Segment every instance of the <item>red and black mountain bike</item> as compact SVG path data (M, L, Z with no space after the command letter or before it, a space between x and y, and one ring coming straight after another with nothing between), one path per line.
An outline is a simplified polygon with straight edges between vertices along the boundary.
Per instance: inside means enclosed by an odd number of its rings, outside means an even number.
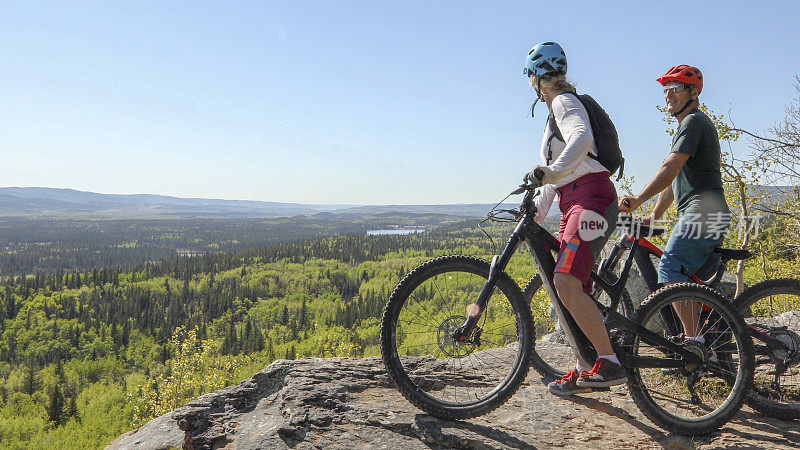
M800 419L800 310L800 279L775 279L762 282L748 288L730 302L746 320L747 328L754 341L756 364L753 388L745 401L753 408L769 416L787 419ZM656 268L663 251L646 238L664 233L664 228L647 226L636 220L622 224L631 233L622 235L599 266L598 273L602 278L612 281L618 277L620 262L625 254L633 249L633 258L646 285L652 293L659 289ZM688 276L692 282L718 290L729 261L745 259L752 256L748 250L718 248L714 250L720 258L720 264L712 277L704 280L695 275ZM555 378L570 369L557 361L548 361L539 357L533 358L532 365L545 377ZM676 336L683 332L673 308L663 308L660 313L668 334ZM633 303L627 292L617 301L609 306L627 315L633 312ZM531 299L540 294L541 278L534 276L523 291L527 299Z

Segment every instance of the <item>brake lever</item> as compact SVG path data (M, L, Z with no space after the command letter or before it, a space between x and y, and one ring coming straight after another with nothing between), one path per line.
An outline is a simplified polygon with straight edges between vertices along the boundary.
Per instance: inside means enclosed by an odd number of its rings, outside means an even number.
M526 191L528 187L527 183L522 185L520 185L520 187L512 192L511 193L510 195L517 195L522 193Z
M523 193L529 190L533 190L533 189L542 187L542 185L539 181L539 183L534 182L530 182L525 184L520 185L520 187L510 193L509 195L515 195Z
M533 179L526 177L526 183L522 184L519 188L512 192L510 195L515 195L520 194L526 191L542 187L543 185L542 181L544 177L544 171L540 168L536 168L534 171L534 175Z

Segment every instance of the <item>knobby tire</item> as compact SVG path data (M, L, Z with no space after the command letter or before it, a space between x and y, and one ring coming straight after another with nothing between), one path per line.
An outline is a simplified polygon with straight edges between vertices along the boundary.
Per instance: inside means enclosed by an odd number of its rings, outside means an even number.
M666 332L658 324L661 308L671 307L673 301L694 299L707 305L718 315L713 324L706 322L705 327L714 326L716 331L706 332L706 347L718 348L708 353L717 356L717 362L708 359L704 370L695 370L695 374L704 374L700 379L707 387L703 395L720 403L709 412L701 414L709 409L706 400L702 399L701 405L682 400L676 396L689 392L680 386L688 377L665 375L659 369L637 368L628 367L628 387L632 398L642 412L656 424L668 431L684 435L703 435L713 432L730 420L742 406L753 379L754 357L751 337L741 316L721 294L707 287L692 283L679 283L662 288L651 294L635 312L634 322L663 336ZM634 355L645 354L647 344L637 335L629 333L624 343L625 349ZM651 346L651 355L666 357L667 351ZM720 386L730 389L729 393L716 393ZM679 416L674 411L685 412L688 417ZM655 399L663 400L663 405Z
M391 294L384 311L381 324L381 353L387 372L403 396L418 408L434 416L449 419L468 419L488 413L501 405L517 391L527 375L534 343L532 316L519 288L506 273L501 273L493 294L478 323L482 333L480 345L472 344L475 348L449 340L447 330L464 321L467 306L475 301L489 274L490 262L473 257L456 255L436 258L420 265L404 277Z

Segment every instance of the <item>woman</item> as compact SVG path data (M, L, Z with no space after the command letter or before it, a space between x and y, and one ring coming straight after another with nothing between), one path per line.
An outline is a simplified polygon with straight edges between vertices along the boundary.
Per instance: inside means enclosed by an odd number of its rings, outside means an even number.
M600 251L615 227L618 212L616 191L607 169L589 154L596 156L597 152L587 112L575 93L575 89L566 79L567 63L564 51L556 42L544 42L533 47L526 58L525 73L538 96L537 100L543 100L550 111L539 154L543 163L524 177L530 181L538 168L543 174L541 195L537 199L537 222L545 218L557 192L561 214L559 233L560 248L553 280L559 297L599 355L591 368L576 364L576 369L548 386L550 393L563 396L624 383L626 374L613 350L600 312L586 292L591 288L589 275ZM605 234L599 237L594 233L581 232L581 221L597 220L598 215L606 220ZM563 139L556 136L549 121L554 121Z

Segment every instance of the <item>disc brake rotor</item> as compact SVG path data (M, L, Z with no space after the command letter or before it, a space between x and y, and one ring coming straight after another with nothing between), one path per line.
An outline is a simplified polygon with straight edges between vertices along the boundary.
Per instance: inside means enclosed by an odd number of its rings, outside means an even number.
M451 316L442 322L439 327L437 337L438 345L441 351L446 355L452 357L463 357L472 353L478 347L478 336L480 336L481 329L477 326L471 335L462 340L457 340L453 338L455 331L464 324L466 317L462 316Z

